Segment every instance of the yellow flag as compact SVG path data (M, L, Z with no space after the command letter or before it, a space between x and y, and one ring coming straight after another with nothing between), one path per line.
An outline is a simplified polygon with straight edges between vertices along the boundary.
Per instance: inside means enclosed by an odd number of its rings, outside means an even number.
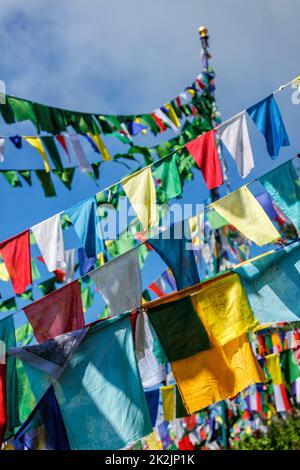
M257 383L265 382L266 378L254 355L246 335L242 335L221 347L217 345L209 350L203 351L185 359L171 362L171 366L174 377L181 394L184 405L188 413L192 414L217 402L226 399L234 397L240 392L244 390L252 384Z
M170 103L169 103L164 106L168 109L169 115L170 118L177 127L180 128L181 126L180 122L175 112L175 111Z
M145 438L146 443L148 448L148 450L160 450L163 448L162 445L161 441L158 438L157 434L155 430L153 430L153 432L147 436Z
M262 246L275 240L280 238L280 235L263 209L256 199L246 186L245 186L211 204L211 206L224 218L241 232L246 237L255 242L258 246Z
M46 172L50 172L50 167L47 155L46 154L41 141L38 137L24 137L25 140L39 152L43 159Z
M202 321L206 327L213 335L215 339L220 345L224 345L232 340L249 331L254 329L258 325L258 321L255 317L250 307L243 287L240 280L239 275L235 274L220 279L216 278L215 282L203 287L199 292L192 297L193 303Z
M89 133L88 134L94 142L98 148L101 153L103 160L107 161L112 160L112 158L107 149L99 134L95 134Z
M8 273L6 268L5 263L0 263L0 280L6 282L10 280L10 277Z
M280 367L280 361L279 354L276 353L265 356L266 363L266 367L271 377L272 381L274 385L279 385L283 383L283 380Z
M175 386L173 385L167 385L169 386L165 386L161 387L162 401L163 404L164 418L165 421L172 421L175 417Z
M146 231L150 227L157 225L158 221L158 212L156 204L156 191L151 171L151 167L146 167L145 169L129 177L122 180L122 184L125 192L131 204Z

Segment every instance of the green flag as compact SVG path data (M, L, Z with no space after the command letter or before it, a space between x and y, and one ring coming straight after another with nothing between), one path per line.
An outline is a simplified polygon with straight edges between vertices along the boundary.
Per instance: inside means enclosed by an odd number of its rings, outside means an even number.
M12 187L22 187L22 184L20 179L19 179L17 171L9 170L8 171L2 170L1 172L5 178Z
M56 192L52 182L50 173L45 171L46 170L35 170L36 175L40 182L42 186L44 193L45 197L52 197L56 196Z
M53 137L51 136L42 136L41 138L43 143L47 150L52 161L56 168L57 169L63 171L63 167L61 159Z
M0 311L3 312L13 312L17 310L17 307L16 302L14 297L9 299L8 299L4 301L0 302Z
M32 186L31 171L29 170L22 170L18 171L18 173L26 182L29 186Z
M70 168L65 168L63 171L55 169L52 170L52 171L61 181L67 188L67 189L71 190L72 188L72 183L75 171L75 167L68 167Z
M161 162L155 166L152 170L152 174L155 182L157 186L157 194L161 202L163 203L182 194L182 186L179 172L177 162L177 155L175 154L167 157Z
M33 330L31 324L27 322L16 329L16 340L19 347L23 347L29 344L33 338L34 334L33 335Z
M81 290L81 295L82 301L83 311L86 312L86 310L92 306L94 296L89 285L88 285Z
M56 277L53 277L47 280L42 283L38 284L37 286L41 291L44 294L42 295L47 295L54 291L55 291L56 287L55 282L56 284Z

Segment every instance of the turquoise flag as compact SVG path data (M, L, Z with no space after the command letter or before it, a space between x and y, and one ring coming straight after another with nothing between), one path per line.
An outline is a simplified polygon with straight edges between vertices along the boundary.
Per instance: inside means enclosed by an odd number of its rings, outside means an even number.
M262 323L285 321L299 321L300 317L300 241L285 248L263 256L234 270L240 275L242 283L245 289L251 307L256 318Z
M276 204L293 223L298 228L300 228L300 178L297 174L292 161L289 161L278 167L258 179L271 196Z

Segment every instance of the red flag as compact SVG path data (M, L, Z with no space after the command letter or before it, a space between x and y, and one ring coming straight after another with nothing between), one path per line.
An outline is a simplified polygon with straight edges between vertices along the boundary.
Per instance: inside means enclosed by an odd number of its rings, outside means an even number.
M66 144L65 137L62 135L57 135L55 136L58 141L66 153L68 157L70 164L71 162L71 160L69 152Z
M5 431L6 423L6 365L2 363L0 363L0 449L1 447Z
M166 127L161 119L154 113L151 114L154 119L160 130L160 132L164 132L166 129Z
M78 281L76 280L40 299L34 302L23 309L27 317L33 328L35 337L39 343L46 341L56 336L79 329L83 328L85 323L84 320L80 287Z
M164 293L155 282L154 282L149 285L149 289L157 295L159 296L157 297L163 297L165 294Z
M196 163L200 169L203 175L205 181L209 190L213 189L223 184L223 176L216 144L214 130L212 130L202 135L190 142L186 144L186 147L190 153L193 157Z
M27 286L32 283L31 268L30 243L29 234L29 229L5 241L0 244L0 251L11 280L15 294L21 294L26 290Z
M178 446L180 450L194 450L195 447L191 442L188 436L183 437L178 443Z

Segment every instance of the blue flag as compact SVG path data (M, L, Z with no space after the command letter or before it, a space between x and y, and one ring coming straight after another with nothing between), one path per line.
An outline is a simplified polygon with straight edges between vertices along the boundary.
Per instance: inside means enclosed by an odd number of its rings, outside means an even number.
M257 127L264 136L266 140L267 149L269 154L272 158L277 157L281 146L286 146L290 145L289 139L281 115L280 111L273 95L271 95L253 106L247 109L248 114L253 120Z
M160 233L158 238L149 239L147 243L149 243L161 257L171 270L175 278L177 289L180 290L184 288L200 282L194 252L191 246L191 239L188 224L183 221L171 225L167 231Z
M98 221L97 212L97 206L96 199L93 197L74 206L66 211L66 213L70 219L79 238L81 243L85 250L87 258L91 258L97 256L100 252L104 251L103 241L100 234L100 221Z
M34 450L70 450L70 447L63 420L61 413L55 394L53 386L51 386L43 396L31 414L18 431L13 442L10 444L17 450L21 449Z

